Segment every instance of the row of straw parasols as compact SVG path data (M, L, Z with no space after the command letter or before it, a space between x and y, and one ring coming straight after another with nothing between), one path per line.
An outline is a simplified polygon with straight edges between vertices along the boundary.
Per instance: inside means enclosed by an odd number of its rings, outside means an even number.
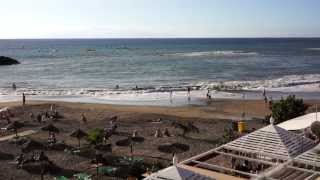
M70 135L70 136L78 139L78 145L80 149L81 144L80 140L83 138L88 136L88 134L79 128L79 129L74 130ZM48 125L41 128L41 130L46 131L50 132L49 133L49 134L52 133L58 133L60 132L58 128L52 124L48 124Z

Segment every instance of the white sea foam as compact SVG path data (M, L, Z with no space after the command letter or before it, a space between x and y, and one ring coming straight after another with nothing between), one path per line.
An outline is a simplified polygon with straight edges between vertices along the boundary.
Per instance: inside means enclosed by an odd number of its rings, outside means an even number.
M306 50L313 51L320 51L320 48L306 48Z
M113 89L107 89L85 88L80 89L76 88L60 89L24 88L20 88L16 91L13 91L9 88L0 88L0 95L9 95L13 96L16 95L18 96L24 93L31 95L46 96L84 96L99 97L112 96L127 95L146 94L153 93L174 91L175 92L186 91L187 87L191 86L195 90L202 90L211 89L223 91L236 90L259 90L266 89L271 91L306 92L320 92L320 74L309 74L307 75L294 75L284 76L280 78L264 80L246 81L236 81L214 82L202 82L193 84L189 84L181 86L148 87L139 89L140 90L124 89L117 90Z
M0 88L0 101L16 100L20 98L22 93L27 94L32 99L43 99L45 100L55 98L55 100L64 99L75 100L75 99L93 102L92 99L109 103L128 104L134 104L138 102L148 102L146 104L153 102L161 102L164 104L169 103L170 97L170 91L173 91L174 103L187 104L187 95L186 88L190 86L193 88L192 93L192 101L206 98L207 89L212 89L211 93L213 98L236 99L242 98L240 94L232 90L240 90L261 91L265 89L270 92L280 92L289 93L293 92L320 93L320 74L310 74L308 75L296 75L284 76L280 78L266 80L246 81L207 82L204 82L182 86L170 87L167 86L154 88L156 87L143 88L138 90L126 89L117 90L111 89L96 89L92 88L80 89L75 88L65 89L45 89L19 88L16 92L8 88Z
M206 51L194 52L180 53L166 54L169 56L174 56L191 57L227 57L231 58L233 57L250 56L255 56L259 54L256 52L243 51L237 50L226 50L224 51Z
M307 75L292 75L284 76L280 78L266 80L244 81L230 81L224 82L202 83L197 84L203 88L208 88L224 90L259 90L266 89L272 91L296 92L320 92L320 86L319 88L320 80L320 74L309 74Z

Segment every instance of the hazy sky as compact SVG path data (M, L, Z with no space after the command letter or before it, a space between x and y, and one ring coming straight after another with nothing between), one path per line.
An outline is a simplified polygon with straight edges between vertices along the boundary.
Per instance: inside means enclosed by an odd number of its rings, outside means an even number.
M274 37L303 36L305 37L316 36L320 37L320 0L0 0L0 38L97 38L120 37Z

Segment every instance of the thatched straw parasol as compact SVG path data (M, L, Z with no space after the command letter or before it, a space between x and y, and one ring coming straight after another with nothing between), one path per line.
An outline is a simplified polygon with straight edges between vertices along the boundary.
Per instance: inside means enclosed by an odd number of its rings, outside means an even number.
M144 140L144 138L140 136L135 136L137 137L131 137L131 141L133 142L142 143Z
M130 146L131 142L129 138L125 138L127 139L123 139L116 142L116 145L119 146Z
M16 135L17 136L18 136L17 131L18 129L23 127L25 125L23 123L16 121L13 122L6 126L6 129L9 130L14 130L14 131Z
M60 132L58 128L51 124L50 124L48 125L47 125L41 128L41 130L46 131L48 131L50 134L50 132L55 133L59 133Z
M25 153L34 151L35 150L43 149L44 147L44 145L39 142L32 140L28 140L28 141L21 145L21 151Z
M0 152L0 160L12 160L14 157L14 155L2 152Z
M72 137L74 137L78 139L78 145L80 149L80 140L83 138L88 136L88 134L82 130L80 129L78 129L74 131L69 135Z

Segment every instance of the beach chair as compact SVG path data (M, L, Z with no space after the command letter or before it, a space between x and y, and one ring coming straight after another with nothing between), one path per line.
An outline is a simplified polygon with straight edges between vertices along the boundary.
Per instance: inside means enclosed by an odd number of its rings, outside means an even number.
M71 155L77 155L81 152L80 149L64 149L64 152Z
M116 168L111 167L107 167L103 166L105 167L100 167L98 168L98 172L99 174L110 175L114 174L114 172L118 169Z
M54 180L70 180L64 176L58 176L60 177L55 177Z
M85 173L79 173L72 175L78 180L92 180L91 175L89 175Z

